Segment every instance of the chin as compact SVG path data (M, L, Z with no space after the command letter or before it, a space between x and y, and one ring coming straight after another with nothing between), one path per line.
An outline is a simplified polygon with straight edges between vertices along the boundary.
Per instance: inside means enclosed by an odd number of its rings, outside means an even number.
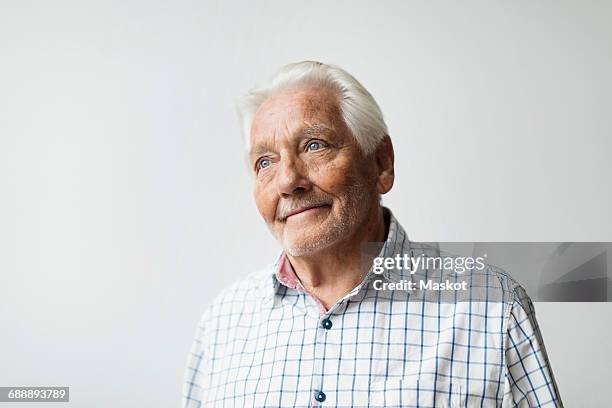
M325 248L325 246L322 246L318 243L312 245L290 245L292 244L287 245L283 245L285 252L290 255L296 257L313 255Z
M322 233L319 231L314 231L310 234L302 230L288 236L285 234L281 240L281 244L286 253L292 256L301 256L312 255L332 245L337 241L331 232Z

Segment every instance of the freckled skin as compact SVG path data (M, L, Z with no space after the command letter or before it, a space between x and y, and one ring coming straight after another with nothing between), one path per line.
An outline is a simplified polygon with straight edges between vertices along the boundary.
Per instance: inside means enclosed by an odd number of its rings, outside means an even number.
M375 163L371 160L366 160L357 143L342 119L335 95L329 91L313 89L298 89L274 95L261 105L254 118L251 136L251 146L268 148L251 157L256 172L254 194L257 207L273 233L289 253L306 253L331 244L342 237L337 235L351 234L377 201ZM292 217L285 221L278 219L278 207L307 203L309 200L331 202L331 209L318 211L306 217ZM300 136L300 130L314 125L322 126L330 130L321 134L312 134L305 138ZM306 145L311 140L325 145L316 151L307 151ZM257 170L256 165L261 156L270 160L268 167Z

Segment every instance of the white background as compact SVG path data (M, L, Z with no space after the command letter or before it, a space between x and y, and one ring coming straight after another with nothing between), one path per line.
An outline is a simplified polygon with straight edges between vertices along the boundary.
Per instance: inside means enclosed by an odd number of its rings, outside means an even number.
M179 405L184 365L197 319L213 295L232 281L271 261L278 249L253 205L233 100L284 63L311 58L338 64L353 73L374 95L384 111L397 152L396 185L385 201L415 241L612 241L610 158L612 119L612 3L601 1L366 2L313 0L306 2L272 1L0 1L0 386L37 385L69 385L73 407L170 407ZM536 303L536 311L566 407L609 405L609 367L612 359L611 304Z

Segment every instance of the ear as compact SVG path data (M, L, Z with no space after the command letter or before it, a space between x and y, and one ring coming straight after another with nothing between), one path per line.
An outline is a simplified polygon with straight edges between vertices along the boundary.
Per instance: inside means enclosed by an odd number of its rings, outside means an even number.
M389 136L385 135L383 139L379 144L375 153L375 157L377 169L377 190L380 195L385 194L392 188L394 181L394 152L392 143Z

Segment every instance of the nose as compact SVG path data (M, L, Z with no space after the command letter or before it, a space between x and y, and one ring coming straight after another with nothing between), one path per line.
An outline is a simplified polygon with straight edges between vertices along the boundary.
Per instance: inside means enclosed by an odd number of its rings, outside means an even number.
M285 197L303 192L309 191L312 187L312 183L308 179L304 165L300 160L290 157L283 157L279 162L280 167L277 173L277 177L276 181L279 194L281 197Z

